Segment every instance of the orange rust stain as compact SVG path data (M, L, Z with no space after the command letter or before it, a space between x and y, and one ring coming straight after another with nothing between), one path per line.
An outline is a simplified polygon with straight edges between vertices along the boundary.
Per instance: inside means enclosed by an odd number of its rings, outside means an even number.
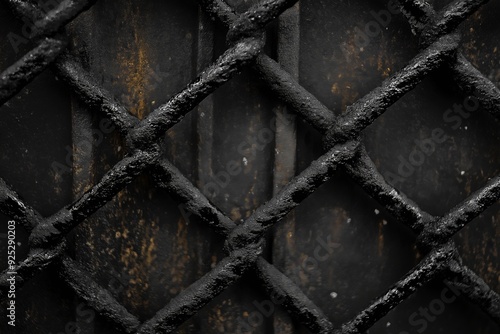
M211 267L214 268L215 268L215 267L217 264L218 260L216 255L212 255L211 258Z
M344 224L348 221L349 217L347 211L340 207L334 207L331 211L331 216L335 218L334 219L332 227L332 238L335 240L342 240L341 236L344 228Z
M141 253L145 258L145 263L148 267L152 267L156 258L155 249L156 251L155 234L156 233L152 233L149 237L150 238L146 237L142 239L141 249ZM153 221L150 222L150 226L147 228L153 230L157 229L157 222L153 220Z
M416 244L413 245L413 250L415 257L415 259L414 264L416 265L421 261L422 255L419 250Z
M393 53L388 50L389 46L389 41L383 34L377 42L378 48L377 52L370 53L362 47L361 48L356 45L356 33L350 30L347 34L347 41L342 46L343 51L347 56L336 60L338 67L343 70L336 77L331 72L326 75L331 84L331 93L338 96L341 100L341 109L344 113L348 107L361 97L361 88L360 83L364 82L364 73L371 73L375 71L379 72L382 80L388 77L394 72L395 60L392 55ZM373 45L368 45L370 49L374 47ZM371 42L375 45L375 40Z
M157 235L159 229L157 220L153 220L148 222L142 218L138 221L136 233L142 234L140 238L141 242L137 244L134 239L129 239L125 238L129 230L124 227L128 222L122 221L122 229L127 232L121 233L121 241L120 260L128 270L128 274L132 277L129 282L129 285L125 291L129 302L135 307L147 307L148 302L143 298L147 293L149 286L148 281L150 272L153 267L156 256L156 250L155 235Z
M287 218L285 228L289 231L287 231L285 240L285 244L287 251L287 253L292 255L295 254L296 248L295 239L296 241L294 230L295 232L295 214L293 211L289 214L289 218Z
M172 257L169 261L171 280L172 286L169 293L176 294L183 290L187 281L185 278L190 274L186 270L189 264L191 258L190 254L189 243L187 238L188 232L188 228L182 216L177 220L177 230L175 239L172 245Z
M134 181L134 185L120 191L108 205L106 216L111 222L115 222L112 227L103 229L92 228L100 223L97 218L90 218L89 222L81 227L81 242L94 256L90 256L91 268L101 268L113 258L122 265L132 278L129 285L123 292L128 297L126 301L131 310L147 308L147 295L149 288L148 282L151 272L156 269L155 261L157 254L157 237L159 230L159 218L146 217L142 209L136 209L141 202L138 189L149 188L149 177L141 176ZM152 73L157 67L151 65L149 58L150 54L150 48L144 37L143 22L144 18L136 1L125 0L124 9L120 11L118 23L127 22L126 28L116 27L117 31L126 32L117 36L119 40L116 58L116 63L119 71L117 75L118 85L125 95L123 102L133 114L142 119L146 116L149 111L147 103L152 86L155 82ZM78 164L74 171L76 175L81 175L83 179L89 173L89 183L76 184L74 190L77 194L89 189L96 181L95 169L98 165L100 169L109 170L109 160L120 159L124 157L123 140L116 130L110 140L110 145L114 150L116 156L111 157L102 154L91 159L93 165L87 166L89 170L83 170ZM88 157L89 152L79 151L75 148L75 157ZM90 22L98 27L98 22ZM107 247L101 247L104 241ZM120 37L129 35L126 39Z
M336 82L332 85L331 90L331 92L334 94L340 94L340 90L338 82Z
M256 183L254 182L251 187L247 194L247 195L244 200L244 204L243 208L244 210L242 216L243 219L247 219L249 217L256 207L255 202L255 198L251 197L254 195L255 187ZM256 172L254 172L254 177L257 177L256 176ZM256 180L255 178L253 179Z
M235 207L231 210L230 215L231 219L234 221L239 221L242 217L240 209L241 208Z
M462 45L466 58L476 67L480 67L480 59L485 57L481 57L481 51L483 48L484 44L478 47L476 43L477 37L475 30L472 26L468 29L464 29L464 36L463 40ZM480 26L482 23L480 10L471 16L470 20L475 21L473 22L474 26Z
M382 54L382 52L381 52L378 57L377 62L377 69L380 73L381 71L382 76L384 79L391 75L391 71L391 67L390 69L391 64L388 64L387 61L387 57Z
M298 268L299 269L294 272L298 274L298 278L301 283L302 288L303 287L308 287L308 288L309 293L312 288L312 284L310 284L309 276L307 272L307 268L304 268L303 263L304 265L305 261L310 257L307 254L301 253L299 257L298 256L298 260L297 264L296 264Z
M356 33L351 30L348 34L346 43L342 47L344 52L348 55L348 59L342 58L340 66L343 70L342 73L338 74L337 78L333 78L331 73L327 73L327 80L332 83L331 90L332 94L339 95L341 98L341 109L344 113L347 107L347 106L355 102L359 95L358 90L355 84L358 78L359 68L363 66L361 59L361 57L363 50L356 46L355 37L356 39Z
M147 103L148 99L151 76L153 69L148 59L149 47L144 39L142 35L139 12L139 8L134 6L131 1L127 1L124 20L130 23L130 28L133 34L133 44L128 43L119 50L118 59L124 79L127 92L126 101L129 108L130 112L142 120L149 112L149 108Z
M395 67L395 60L393 57L394 53L389 50L388 44L388 40L382 36L380 42L380 46L378 54L375 59L372 59L371 62L376 63L377 71L381 73L381 78L384 79L390 76L392 71L391 67Z
M227 315L224 314L222 310L218 307L216 308L211 310L211 311L208 317L208 322L210 326L209 327L216 330L217 332L221 333L225 333L229 331L229 328L226 328L227 325L230 325L227 320ZM222 306L223 306L228 303L227 302L226 300L222 302Z

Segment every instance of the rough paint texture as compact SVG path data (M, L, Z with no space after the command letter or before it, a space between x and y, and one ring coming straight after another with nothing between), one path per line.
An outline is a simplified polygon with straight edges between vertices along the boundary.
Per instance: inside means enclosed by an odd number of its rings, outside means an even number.
M458 85L465 93L478 92L478 99L484 109L497 117L499 90L457 51L461 37L455 30L459 23L475 12L484 1L456 1L439 13L420 1L400 1L415 34L419 34L422 50L401 69L393 74L378 62L384 82L360 99L355 93L343 100L345 113L336 115L298 83L292 67L283 68L271 58L263 54L266 26L298 1L268 0L252 5L239 15L222 0L199 0L200 7L229 29L227 36L228 48L186 86L156 107L148 106L151 91L146 92L146 74L153 52L140 30L140 9L128 2L122 15L131 22L132 45L123 46L115 68L88 73L86 67L98 68L97 60L88 55L82 55L83 66L67 55L57 58L64 49L64 37L52 37L93 3L89 1L65 1L45 17L36 6L20 1L8 0L16 14L37 20L41 39L36 48L0 75L0 103L8 101L52 62L55 71L74 91L81 104L73 108L74 138L94 138L88 127L94 120L85 115L85 106L111 120L120 134L110 135L115 145L113 154L103 149L75 147L76 156L83 164L74 166L74 201L51 216L44 217L26 204L0 179L0 208L3 214L19 219L29 233L30 253L17 266L19 288L46 267L53 266L76 294L116 328L127 333L169 333L175 331L232 285L255 271L266 291L284 299L283 306L297 322L318 333L357 333L367 330L424 285L440 277L456 287L498 325L500 298L478 275L464 264L452 238L500 198L499 179L494 178L441 218L424 211L383 177L370 157L360 135L392 106L418 86L425 78L445 66L453 73ZM416 234L422 259L383 294L343 324L333 324L309 296L313 289L303 290L304 280L297 284L265 259L266 233L335 174L345 173L392 215ZM184 165L176 160L184 154L168 140L183 138L173 126L189 120L199 126L202 118L188 118L194 108L245 68L252 68L282 102L321 133L324 152L293 178L278 168L274 196L265 203L250 203L242 210L226 215L175 166L190 167L194 158L188 156ZM208 252L208 247L191 244L187 235L190 230L184 217L177 216L174 235L160 226L159 213L142 211L146 199L155 200L155 194L143 190L153 186L168 193L225 238L225 254L211 264L189 267L191 251ZM110 267L104 259L111 260L127 269L125 288L111 293L97 270ZM69 257L65 240L73 237L72 232L76 232L76 246L87 247L90 257L80 254L76 260ZM150 287L149 281L155 274L174 283L172 290L158 297L158 286ZM383 225L378 224L377 255L384 253ZM8 283L6 271L0 277L0 295L5 299ZM73 48L84 53L89 42L83 38L74 42ZM114 69L125 77L117 83L110 79ZM328 211L337 217L346 217L346 212L338 208ZM211 322L222 326L223 318L210 313ZM168 274L157 262L161 260L172 266ZM199 164L206 163L212 156L199 154ZM164 237L175 243L168 253ZM111 92L126 91L126 98L116 97ZM92 159L103 164L96 169L88 162ZM341 228L335 221L333 234L338 235ZM280 128L280 136L291 130L293 139L293 129ZM197 280L185 274L189 270L196 274ZM332 84L331 91L338 94L339 87ZM170 129L167 140L165 144L165 132ZM90 276L83 263L91 268ZM110 221L122 223L108 226Z

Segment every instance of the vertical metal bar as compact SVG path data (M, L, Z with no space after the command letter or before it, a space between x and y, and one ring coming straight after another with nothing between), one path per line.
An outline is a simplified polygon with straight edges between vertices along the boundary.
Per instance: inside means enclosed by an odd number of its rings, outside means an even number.
M192 117L197 150L194 163L194 168L196 175L196 184L199 189L203 189L203 186L210 182L213 175L213 153L214 109L214 97L212 93L202 101L194 111L193 118ZM198 37L193 39L193 57L194 61L193 68L193 78L212 63L214 57L215 37L215 26L207 14L199 7L198 10ZM207 333L214 332L213 328L205 328L206 323L202 317L210 317L209 313L200 313L204 315L196 314L196 328ZM206 253L207 249L202 242L198 242L197 247L197 253L202 254ZM198 266L200 271L202 266ZM199 272L201 275L205 273Z
M295 117L284 104L279 104L275 109L276 121L274 173L273 186L273 196L295 176L296 156L296 122ZM278 61L281 65L294 79L298 80L299 74L299 54L300 30L299 3L298 3L281 15L279 19L278 30ZM295 216L293 211L274 229L273 252L272 261L286 274L292 273L290 263L288 259L293 257L294 250ZM288 313L279 308L275 315L273 325L275 333L293 333L293 324Z
M92 132L92 116L88 109L77 101L72 100L72 120L73 162L72 174L73 176L73 199L75 200L82 196L87 189L92 186L93 174L92 163L94 160L94 153L91 145L79 145L79 143L92 143L93 139ZM91 334L95 333L94 321L88 321L88 318L82 316L79 312L75 312L76 322L78 327L82 333ZM82 235L82 229L79 229L75 237L81 240L77 243L68 238L69 245L73 246L73 251L77 260L81 256L82 252L78 252L76 247L84 242L83 240L87 237L85 231ZM74 310L77 310L79 304L82 300L75 299Z
M214 100L213 95L210 95L198 105L197 112L199 113L195 119L196 125L196 131L198 138L198 166L197 185L199 189L209 182L213 174L212 165L213 133L213 120ZM214 51L214 25L200 7L199 12L199 24L197 46L196 72L198 73L210 65L213 59Z
M77 200L89 189L93 186L93 181L95 178L95 170L93 166L95 159L94 145L87 145L93 143L93 118L88 106L84 105L73 93L71 105L72 125L72 142L73 164L72 172L73 184L72 190L73 196L73 200ZM95 334L96 330L95 325L95 312L79 298L75 298L75 302L74 307L76 324L81 332L87 334ZM85 244L88 239L88 229L84 228L77 228L73 241L68 239L69 248L74 252L73 256L77 262L88 263L92 260L92 255L81 249L80 247ZM77 40L89 32L85 29L81 29L72 28L70 31L73 39ZM76 311L81 302L85 304L85 309L89 309L93 314L92 321L84 314ZM88 26L92 26L93 19L91 15L84 17L85 23L89 22ZM82 64L86 71L90 68L90 64Z

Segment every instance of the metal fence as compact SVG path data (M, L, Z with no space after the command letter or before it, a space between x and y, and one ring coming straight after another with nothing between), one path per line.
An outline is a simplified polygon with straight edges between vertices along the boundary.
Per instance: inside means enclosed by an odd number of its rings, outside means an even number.
M458 0L437 13L425 0L400 0L399 4L414 32L420 36L421 50L405 67L381 83L379 87L350 106L344 114L337 116L301 86L275 61L262 52L265 41L265 27L289 8L296 4L298 0L266 0L238 15L224 0L200 0L199 4L212 18L229 28L227 39L230 47L192 83L141 121L134 117L107 92L96 84L80 65L64 54L68 40L61 28L93 5L94 1L67 0L46 14L30 1L6 0L16 15L35 21L33 36L38 45L0 75L0 103L5 103L50 65L85 104L92 108L101 110L110 118L126 139L128 154L114 166L88 191L73 203L50 217L43 217L20 199L16 193L0 179L0 208L2 213L19 221L30 234L30 252L27 258L0 275L1 298L7 298L9 271L17 272L18 287L53 262L57 265L61 276L86 302L125 333L167 333L173 331L221 292L242 277L251 268L256 268L268 292L284 300L283 305L291 315L314 333L357 333L365 331L422 286L438 276L445 277L446 284L457 288L496 322L500 324L500 297L477 275L464 265L451 238L467 224L500 198L500 177L494 178L443 217L435 217L425 212L403 194L388 183L376 169L359 138L361 132L400 98L415 87L432 71L444 66L448 67L464 93L474 95L485 109L498 118L500 114L500 90L469 63L457 49L460 41L457 26L487 1L481 0ZM206 97L229 80L244 67L251 67L266 81L274 94L315 128L323 134L325 153L286 185L268 202L259 208L243 223L237 224L217 208L161 154L161 136L179 121ZM351 320L341 325L333 325L322 311L292 281L261 256L265 233L332 176L336 168L343 169L371 196L381 203L397 220L411 228L418 236L419 247L426 255L420 263ZM169 191L192 212L224 236L227 255L211 271L179 294L152 318L143 323L130 313L107 291L87 275L82 267L65 252L67 234L109 201L145 169L151 170L159 186Z

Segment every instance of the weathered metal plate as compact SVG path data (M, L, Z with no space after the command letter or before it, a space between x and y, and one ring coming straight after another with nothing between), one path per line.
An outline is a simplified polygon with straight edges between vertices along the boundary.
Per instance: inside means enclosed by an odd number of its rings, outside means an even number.
M250 67L208 97L165 135L161 151L208 199L239 225L281 188L325 152L320 133L297 116L277 98ZM341 170L268 233L263 256L294 281L336 327L350 320L412 269L424 257L416 248L416 236ZM68 238L69 254L104 288L143 323L179 294L197 281L226 256L223 238L179 203L178 198L158 188L157 182L147 170L72 232ZM446 69L438 70L393 105L364 131L362 142L383 176L430 214L442 216L500 172L499 122L460 92ZM171 98L227 49L226 30L220 23L213 23L194 1L101 0L68 25L69 51L99 85L107 90L134 115L142 119ZM0 109L0 177L42 216L50 216L94 186L113 165L125 157L126 140L107 120L104 114L85 105L48 69ZM278 61L300 84L337 115L345 114L347 107L380 85L382 81L405 66L419 51L419 42L402 13L392 13L387 1L301 1L267 29L266 53ZM177 333L305 333L309 332L279 304L271 303L256 272L250 271L177 329ZM52 265L19 291L17 333L122 333L69 289ZM368 333L498 333L498 325L462 295L455 299L439 278L424 286L374 325ZM453 238L465 263L495 291L500 293L499 228L500 206L495 203ZM500 81L500 26L496 23L500 2L490 1L462 25L461 49L467 59L498 86ZM29 50L29 42L13 46L11 33L22 36L23 27L0 1L0 66L3 70ZM18 229L18 259L27 256L28 234ZM258 1L231 0L226 2L242 13ZM1 215L0 237L6 232L8 217ZM0 255L7 252L5 238L0 238ZM429 1L438 10L449 1ZM11 330L2 319L0 333ZM453 301L440 303L445 292ZM1 256L2 269L7 267L6 256ZM422 308L431 308L431 315L423 315ZM432 314L438 304L445 306Z

